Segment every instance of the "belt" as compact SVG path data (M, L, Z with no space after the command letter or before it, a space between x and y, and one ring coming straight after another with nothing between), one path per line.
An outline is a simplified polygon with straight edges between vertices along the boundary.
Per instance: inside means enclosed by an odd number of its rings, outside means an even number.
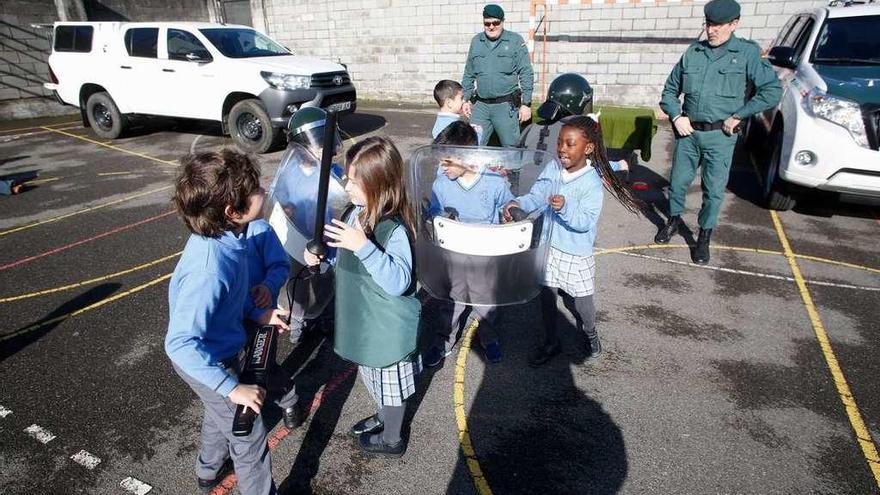
M704 122L691 122L692 128L697 131L708 131L721 130L723 127L723 121L719 121L714 123Z
M514 92L507 95L502 96L493 98L483 98L478 95L476 96L476 100L482 102L489 104L495 104L500 103L513 102L518 92Z

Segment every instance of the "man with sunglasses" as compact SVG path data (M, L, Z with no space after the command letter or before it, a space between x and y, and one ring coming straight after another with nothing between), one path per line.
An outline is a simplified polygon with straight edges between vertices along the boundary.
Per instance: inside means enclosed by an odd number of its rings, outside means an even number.
M691 255L693 263L704 264L709 262L710 237L716 225L728 180L732 157L740 125L743 120L775 106L781 97L781 85L769 63L761 57L761 47L755 42L734 36L740 16L740 5L734 0L712 0L704 5L706 39L690 45L667 79L659 105L673 124L676 136L669 190L669 220L656 235L654 242L667 244L683 224L681 215L684 211L687 191L695 177L697 168L701 167L702 206L698 215L699 236ZM750 86L755 89L750 98ZM684 94L683 104L678 98Z
M470 118L471 123L482 127L481 144L485 146L494 130L502 146L516 146L519 138L520 124L531 119L531 104L533 85L533 71L526 46L521 35L503 29L504 11L499 5L489 4L483 8L483 19L484 31L474 36L470 46L462 81L465 103L461 111Z

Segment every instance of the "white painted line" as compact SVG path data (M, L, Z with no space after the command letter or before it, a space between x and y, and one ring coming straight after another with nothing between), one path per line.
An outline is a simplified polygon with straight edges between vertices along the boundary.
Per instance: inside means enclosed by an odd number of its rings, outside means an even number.
M101 461L101 459L88 452L85 450L81 450L77 453L70 457L77 463L90 470L94 469Z
M41 443L46 444L57 437L50 431L35 424L33 424L24 430L27 434Z
M9 409L4 406L0 405L0 418L6 418L10 413L11 415L13 411Z
M646 259L659 261L667 263L697 268L758 277L791 282L796 280L792 277L783 276L728 268L714 266L702 265L671 259L627 252L612 253L617 254ZM845 284L812 280L804 280L808 284L822 286L842 288L859 290L880 292L880 287L864 286Z
M127 491L136 495L145 495L152 490L152 486L145 483L135 478L131 477L128 477L121 481L120 486Z

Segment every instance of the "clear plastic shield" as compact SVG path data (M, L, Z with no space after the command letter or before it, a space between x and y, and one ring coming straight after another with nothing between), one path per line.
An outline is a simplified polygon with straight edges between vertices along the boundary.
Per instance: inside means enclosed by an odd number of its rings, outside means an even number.
M321 272L314 274L304 271L293 288L294 277L305 264L303 253L307 244L314 236L321 160L308 149L298 144L291 144L283 156L270 189L266 203L266 217L278 236L285 250L294 262L289 282L292 298L291 310L294 317L309 319L318 317L333 296L333 274L326 263L321 263ZM348 197L341 183L342 169L334 163L331 173L328 191L327 210L324 216L325 224L334 218L339 219L348 202ZM330 258L336 253L331 249ZM283 295L279 299L283 301L287 298Z
M512 148L482 148L433 145L416 149L410 158L409 177L414 209L417 213L419 230L416 245L418 277L421 284L434 298L477 306L519 304L536 297L543 281L552 223L546 202L532 211L514 211L513 220L505 221L502 211L508 202L518 196L527 194L546 168L558 168L557 162L545 152ZM553 195L558 189L558 183L552 183L549 190Z

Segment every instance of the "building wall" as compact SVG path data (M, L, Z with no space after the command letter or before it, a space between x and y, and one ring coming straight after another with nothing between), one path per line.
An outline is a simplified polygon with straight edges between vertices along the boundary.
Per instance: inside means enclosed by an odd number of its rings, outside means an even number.
M362 98L430 104L433 85L440 79L461 79L468 47L472 36L482 30L481 15L484 0L333 0L322 2L303 0L266 0L259 2L262 16L254 15L255 25L298 53L339 60L347 64ZM619 0L615 3L551 6L547 33L549 37L563 36L605 38L600 42L551 41L546 44L546 57L542 56L540 37L535 43L536 99L542 92L541 72L546 72L547 85L556 74L572 71L584 74L595 88L597 102L656 107L663 82L687 45L684 39L696 39L701 31L704 1ZM792 13L826 4L825 0L741 0L742 18L737 34L755 40L765 47ZM526 37L529 27L529 2L524 0L498 2L506 11L505 27ZM641 43L609 42L614 37L664 38ZM539 6L537 18L544 13Z
M41 98L49 94L42 87L42 83L49 80L47 62L50 47L49 40L49 30L31 27L34 23L50 23L58 18L54 0L5 0L0 3L0 103L26 98Z

